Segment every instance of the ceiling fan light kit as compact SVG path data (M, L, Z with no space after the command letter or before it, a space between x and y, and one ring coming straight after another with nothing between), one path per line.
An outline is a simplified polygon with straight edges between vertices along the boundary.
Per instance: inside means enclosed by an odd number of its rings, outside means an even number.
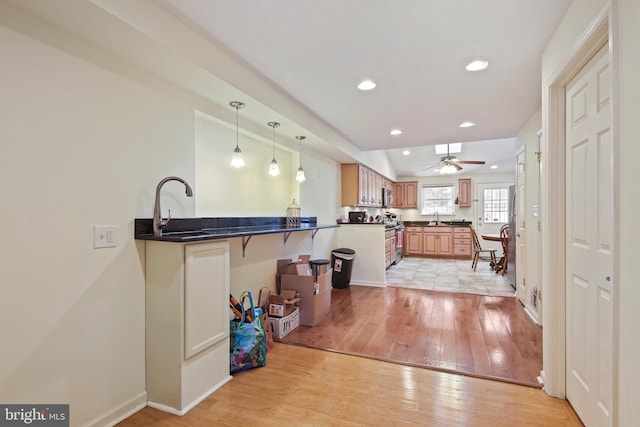
M461 164L469 164L482 165L486 163L485 161L475 160L461 160L456 157L451 155L449 149L449 144L447 144L447 155L442 157L441 158L439 163L435 164L423 169L424 170L430 169L434 166L440 165L439 173L444 174L453 174L462 169Z

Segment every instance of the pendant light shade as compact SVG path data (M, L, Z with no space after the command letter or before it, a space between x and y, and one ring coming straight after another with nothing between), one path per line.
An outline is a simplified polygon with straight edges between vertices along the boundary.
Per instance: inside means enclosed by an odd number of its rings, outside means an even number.
M239 168L245 166L245 164L242 153L239 147L239 141L238 118L238 111L246 105L238 101L234 101L229 104L236 109L236 146L233 153L232 159L230 165L233 167Z
M268 126L272 127L273 131L273 158L270 164L269 171L269 175L274 176L276 176L280 174L279 166L277 161L275 157L275 128L279 126L281 124L277 122L268 122Z
M302 169L301 162L301 147L302 141L307 137L303 136L296 136L295 138L299 141L300 145L300 150L299 154L300 158L300 163L296 176L296 181L301 182L305 181L306 179L303 168Z

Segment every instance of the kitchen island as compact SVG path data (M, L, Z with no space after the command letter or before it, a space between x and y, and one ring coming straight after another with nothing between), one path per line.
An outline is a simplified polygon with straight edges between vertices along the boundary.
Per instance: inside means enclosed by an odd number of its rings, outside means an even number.
M391 263L390 255L395 254L395 247L389 247L391 237L395 243L395 233L398 227L388 227L383 223L342 223L337 234L337 246L353 249L355 253L351 277L351 284L357 285L387 287L386 276L386 269Z

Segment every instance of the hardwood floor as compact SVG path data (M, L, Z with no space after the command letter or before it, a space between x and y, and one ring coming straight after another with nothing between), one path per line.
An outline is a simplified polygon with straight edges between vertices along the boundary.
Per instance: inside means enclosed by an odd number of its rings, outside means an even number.
M439 292L393 287L382 288L361 286L351 286L345 289L332 289L331 312L315 327L300 326L283 338L282 342L336 351L418 366L432 368L538 387L537 377L542 369L542 329L531 321L515 298Z
M552 426L557 427L582 425L566 400L552 398L539 389L495 381L490 381L336 353L276 343L274 349L267 354L267 366L233 375L233 379L208 397L184 416L180 417L147 407L120 423L119 427L142 426L180 427L239 426L395 426L399 425L418 426Z

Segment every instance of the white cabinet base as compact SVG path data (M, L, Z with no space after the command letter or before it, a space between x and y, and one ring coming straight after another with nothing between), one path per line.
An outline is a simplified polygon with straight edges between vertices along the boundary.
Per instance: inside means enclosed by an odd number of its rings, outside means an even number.
M229 287L229 243L225 240L188 244L152 241L146 241L146 364L148 405L178 415L182 415L222 385L231 379L229 372L229 324L228 309Z

